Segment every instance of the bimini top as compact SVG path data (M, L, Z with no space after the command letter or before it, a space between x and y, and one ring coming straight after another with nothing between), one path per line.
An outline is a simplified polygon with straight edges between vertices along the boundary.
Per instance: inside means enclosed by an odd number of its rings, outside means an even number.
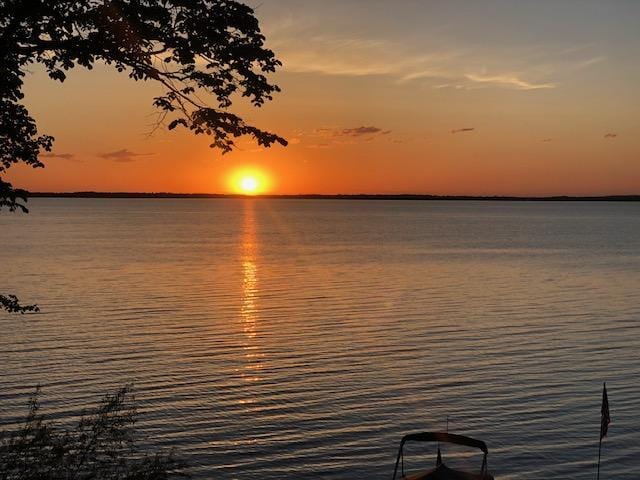
M400 478L403 480L493 480L494 477L487 471L487 462L488 450L486 444L482 441L471 438L466 436L441 432L420 432L406 435L402 438L395 466L393 479L395 480L398 473L398 467L401 466L401 471ZM403 450L404 444L409 441L420 442L436 442L457 444L473 448L477 448L483 452L483 459L481 468L479 474L470 473L452 469L445 465L442 461L439 447L435 469L420 472L410 475L405 475L404 471Z
M488 450L485 442L471 438L466 436L441 432L423 432L419 433L416 433L405 435L401 442L401 447L406 441L429 442L453 443L480 449L484 454L488 454Z

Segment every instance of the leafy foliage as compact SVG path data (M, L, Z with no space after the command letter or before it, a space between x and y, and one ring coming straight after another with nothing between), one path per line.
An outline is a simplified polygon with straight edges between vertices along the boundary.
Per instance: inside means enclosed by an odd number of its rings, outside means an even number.
M234 148L234 138L244 135L252 136L259 144L269 148L273 143L288 144L283 138L250 125L229 110L234 94L246 97L256 107L262 106L279 88L268 81L266 75L275 71L281 64L264 44L265 39L252 9L236 0L0 0L0 175L17 162L36 168L44 166L38 158L40 151L51 151L54 138L39 134L34 120L21 102L23 98L23 80L28 68L35 63L43 65L51 79L63 82L69 70L79 65L90 70L97 61L112 66L135 81L153 81L163 86L163 93L152 101L159 111L158 126L164 124L170 129L183 126L196 134L212 136L211 146L227 153ZM25 210L26 194L0 178L0 209Z
M143 455L137 450L133 435L133 428L136 418L136 410L130 386L125 386L112 395L106 395L94 413L82 416L74 429L60 429L40 415L39 388L30 401L28 414L24 423L19 429L10 433L3 432L0 441L0 480L36 480L162 480L178 477L186 477L184 465L176 459L172 453L157 453L153 455Z
M20 305L18 298L14 295L0 295L0 307L10 313L17 313L38 312L40 308L36 305Z

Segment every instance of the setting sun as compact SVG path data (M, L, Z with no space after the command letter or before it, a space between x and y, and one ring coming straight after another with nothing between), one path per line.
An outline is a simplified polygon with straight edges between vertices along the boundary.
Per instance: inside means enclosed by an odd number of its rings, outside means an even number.
M244 192L250 194L255 193L258 188L259 184L258 180L255 177L249 176L242 178L240 182L240 189Z
M245 168L234 171L230 174L228 182L229 186L233 192L245 195L255 195L265 193L269 191L271 187L271 182L269 177L264 171L254 168Z

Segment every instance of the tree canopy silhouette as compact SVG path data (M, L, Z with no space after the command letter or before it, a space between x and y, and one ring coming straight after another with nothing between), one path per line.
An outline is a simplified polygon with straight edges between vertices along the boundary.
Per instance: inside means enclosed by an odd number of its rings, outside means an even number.
M250 135L261 145L268 147L275 143L288 144L283 138L248 124L230 110L234 95L246 96L255 107L261 107L280 88L265 77L281 65L272 51L268 49L253 10L242 3L230 0L0 0L0 175L16 163L23 163L35 168L43 167L38 153L52 150L53 137L39 134L36 123L23 104L23 80L28 68L34 64L42 65L51 79L64 82L68 70L78 66L90 69L98 62L110 65L135 81L153 81L163 86L163 93L152 100L158 110L159 122L171 129L179 127L212 137L211 146L227 153L234 148L234 137ZM26 192L3 180L0 176L0 208L26 211ZM11 311L25 311L15 297L0 296L0 308Z

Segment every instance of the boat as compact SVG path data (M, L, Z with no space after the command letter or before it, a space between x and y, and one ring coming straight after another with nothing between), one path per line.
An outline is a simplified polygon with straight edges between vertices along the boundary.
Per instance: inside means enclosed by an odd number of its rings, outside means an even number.
M393 479L408 480L494 480L494 478L488 471L487 461L488 451L485 442L471 438L466 436L441 432L423 432L405 435L401 441L399 450L395 465ZM404 460L403 449L406 442L432 442L456 444L480 449L483 453L483 458L481 467L479 473L471 473L453 469L446 466L443 461L439 446L437 454L436 464L435 468L406 475L404 471Z

